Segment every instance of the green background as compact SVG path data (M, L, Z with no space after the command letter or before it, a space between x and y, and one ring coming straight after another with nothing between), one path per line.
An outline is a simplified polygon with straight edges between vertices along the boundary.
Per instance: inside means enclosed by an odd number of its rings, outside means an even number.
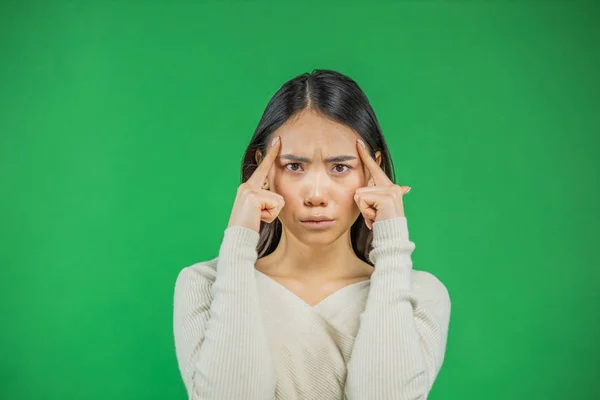
M414 268L431 272L443 281L451 294L452 311L446 359L429 399L598 399L599 274L597 261L599 208L600 45L599 8L594 2L408 2L344 5L305 2L287 6L230 2L4 1L0 7L0 306L0 398L5 399L182 399L187 396L176 365L172 332L172 297L176 276L183 267L217 256L238 184L241 156L270 97L287 79L315 68L333 68L354 78L370 98L390 146L400 184L413 186L404 203L415 250Z

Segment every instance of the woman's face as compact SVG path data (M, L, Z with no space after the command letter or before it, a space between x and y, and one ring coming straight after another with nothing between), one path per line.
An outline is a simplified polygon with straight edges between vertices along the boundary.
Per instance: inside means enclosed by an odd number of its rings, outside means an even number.
M271 139L280 135L281 143L280 153L267 177L270 189L284 197L285 205L278 216L284 227L296 237L307 243L320 243L333 242L348 230L356 220L360 213L353 198L357 189L366 186L370 176L356 149L356 139L361 137L348 127L325 118L312 110L305 110L289 121L272 134ZM316 228L302 222L316 216L323 216L334 220L327 228ZM380 152L376 153L376 162L381 163ZM334 157L338 159L327 160Z

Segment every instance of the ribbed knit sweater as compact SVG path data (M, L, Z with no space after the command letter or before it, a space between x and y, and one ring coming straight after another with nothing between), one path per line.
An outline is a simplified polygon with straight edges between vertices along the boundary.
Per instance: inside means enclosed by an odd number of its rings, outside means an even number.
M189 399L232 400L295 400L346 400L426 399L443 363L450 319L450 297L445 285L431 273L412 269L411 255L416 246L409 238L406 216L374 222L372 249L368 256L375 268L370 278L341 288L316 305L311 306L284 286L255 268L259 235L256 231L239 226L229 227L225 230L218 257L183 268L176 279L174 294L174 337L177 362Z

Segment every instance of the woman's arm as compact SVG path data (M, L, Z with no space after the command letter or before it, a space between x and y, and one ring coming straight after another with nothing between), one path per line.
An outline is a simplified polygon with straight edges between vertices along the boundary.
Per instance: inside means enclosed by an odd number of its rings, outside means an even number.
M442 365L445 353L450 314L450 299L446 287L434 275L420 270L420 282L411 282L412 264L411 255L416 246L409 239L406 217L398 217L373 223L373 249L369 256L375 267L364 312L360 315L360 325L347 369L346 394L348 400L377 399L413 400L426 398Z
M233 399L273 399L275 391L275 372L263 325L255 279L256 246L259 238L258 232L239 226L232 226L225 230L216 268L216 279L212 283L195 270L189 267L182 270L177 278L174 293L174 333L177 359L181 374L190 399L212 399L216 400Z

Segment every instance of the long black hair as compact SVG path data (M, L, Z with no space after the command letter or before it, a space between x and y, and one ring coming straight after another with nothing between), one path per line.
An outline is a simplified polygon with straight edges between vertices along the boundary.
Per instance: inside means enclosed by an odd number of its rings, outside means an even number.
M241 172L241 183L246 182L258 166L255 156L258 149L262 155L266 154L271 135L289 119L305 109L310 109L318 112L325 117L351 128L363 139L373 158L377 150L381 152L381 167L391 181L395 183L394 169L391 157L381 129L374 112L365 94L354 80L336 71L323 69L317 69L312 72L299 75L283 84L270 100L243 156ZM368 229L361 214L351 228L351 242L356 255L362 260L372 265L368 258L372 241L372 231ZM261 222L259 242L257 246L258 258L268 255L275 250L281 237L282 227L280 219L276 219L270 223Z

